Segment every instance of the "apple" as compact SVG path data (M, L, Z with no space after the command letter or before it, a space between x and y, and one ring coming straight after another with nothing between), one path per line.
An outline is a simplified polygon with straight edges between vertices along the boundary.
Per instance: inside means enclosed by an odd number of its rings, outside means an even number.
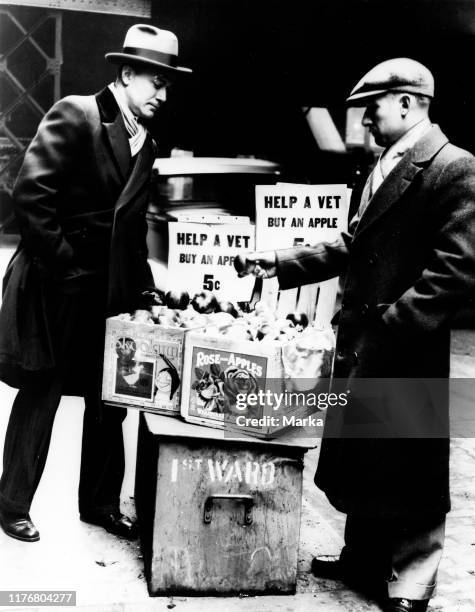
M158 318L158 323L163 326L166 327L178 327L178 325L177 321L173 318L166 315L160 315Z
M201 314L209 314L213 312L217 312L219 309L219 305L216 296L210 291L206 290L202 290L193 297L191 304L196 311Z
M165 303L168 308L173 309L185 310L190 302L190 297L187 291L181 291L183 292L175 291L168 291L165 296Z
M295 326L295 327L299 327L299 326L303 329L307 327L309 322L308 319L307 315L305 313L293 312L294 313L289 313L286 318L288 320L292 322Z
M231 315L235 318L239 317L238 316L238 313L235 307L231 302L227 301L220 301L218 304L221 312L227 313Z
M132 316L132 320L136 322L145 323L149 321L152 317L152 313L147 310L137 309L139 310L135 310Z

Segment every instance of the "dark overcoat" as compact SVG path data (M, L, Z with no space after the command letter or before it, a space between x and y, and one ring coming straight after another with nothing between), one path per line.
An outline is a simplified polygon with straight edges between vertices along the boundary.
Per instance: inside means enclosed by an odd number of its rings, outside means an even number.
M65 391L81 393L81 380L90 375L88 366L93 364L96 373L102 359L105 316L133 310L138 304L141 291L154 285L147 259L146 236L147 229L146 218L150 174L156 146L149 135L140 153L132 159L127 135L119 108L111 91L107 87L95 96L70 96L58 101L44 117L28 149L14 189L15 212L21 231L21 243L8 267L4 280L3 304L0 313L0 378L11 385L18 387L62 369L68 380Z
M405 154L375 193L359 223L354 225L334 243L277 251L279 287L288 288L346 274L337 338L334 379L340 390L356 391L347 406L329 409L315 481L337 509L346 513L382 518L417 517L448 512L450 505L448 480L449 440L446 434L448 398L450 319L468 297L473 297L475 280L475 160L471 154L453 146L436 125ZM358 438L358 423L380 423L372 436L370 427ZM377 392L373 386L365 397L364 383L376 378ZM400 427L390 428L393 421Z

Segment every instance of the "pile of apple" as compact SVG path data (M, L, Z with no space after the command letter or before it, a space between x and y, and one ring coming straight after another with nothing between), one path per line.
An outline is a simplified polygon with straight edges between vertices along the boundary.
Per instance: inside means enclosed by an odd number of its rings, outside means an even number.
M219 328L230 325L238 315L238 311L231 302L219 301L212 292L204 290L195 295L191 301L188 293L171 291L162 296L155 294L151 304L145 309L135 310L132 314L126 313L118 315L118 319L152 325L158 324L168 328L184 328L188 329L209 326Z
M258 302L255 306L254 310L248 313L242 312L240 317L234 320L230 326L224 329L220 330L220 334L234 340L239 340L258 341L264 343L286 342L293 339L309 325L308 318L304 313L291 313L285 317L279 317L272 311L268 305L262 302ZM209 329L205 331L209 334ZM210 333L214 333L213 329Z
M156 295L153 301L147 309L139 309L130 314L126 313L118 316L121 320L131 321L151 325L158 324L168 328L184 328L188 329L199 328L208 336L217 337L224 336L233 340L240 340L266 342L286 342L292 339L310 325L307 316L303 313L290 313L285 318L277 316L266 303L259 302L255 305L255 309L250 312L244 312L230 302L226 301L219 301L212 292L204 290L196 294L191 300L188 292L178 292L170 291L163 296Z

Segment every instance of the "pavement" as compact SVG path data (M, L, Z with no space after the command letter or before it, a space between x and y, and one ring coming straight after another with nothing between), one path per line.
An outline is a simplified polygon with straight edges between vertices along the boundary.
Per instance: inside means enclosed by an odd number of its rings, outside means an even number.
M174 609L185 612L280 612L339 611L366 612L379 610L378 606L350 590L341 583L312 577L309 570L312 557L316 555L337 555L341 548L345 516L333 509L313 483L313 476L318 459L318 448L305 454L303 501L299 552L297 593L290 596L238 597L149 597L143 571L143 561L138 543L125 541L79 520L77 500L83 405L81 398L63 398L55 422L48 461L30 513L41 534L41 541L31 544L16 541L0 532L0 592L16 590L75 590L77 594L77 609L86 612L148 612ZM431 602L430 610L442 612L474 612L475 603L475 438L458 438L452 440L452 462L451 479L453 510L448 516L446 544L440 568L438 593ZM138 412L131 409L124 424L124 437L126 441L126 471L122 493L122 510L134 516L133 490ZM452 334L452 377L469 377L475 372L475 331L458 330ZM2 446L11 404L15 391L0 383L0 453ZM57 609L57 607L20 606L0 608L31 612ZM0 272L7 255L0 250Z

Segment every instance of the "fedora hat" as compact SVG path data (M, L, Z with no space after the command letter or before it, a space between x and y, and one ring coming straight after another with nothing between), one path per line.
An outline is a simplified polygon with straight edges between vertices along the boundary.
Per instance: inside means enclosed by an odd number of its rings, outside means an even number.
M160 29L148 24L137 24L129 28L126 34L123 47L122 52L116 52L108 53L104 56L107 60L115 64L120 64L131 62L145 64L162 69L167 72L171 72L192 73L191 69L179 66L177 66L178 56L178 40L174 33L170 31Z
M378 64L362 77L353 89L346 101L349 106L360 106L367 105L370 99L388 92L404 92L422 95L432 98L434 94L434 79L432 73L422 64L409 58L394 58Z

